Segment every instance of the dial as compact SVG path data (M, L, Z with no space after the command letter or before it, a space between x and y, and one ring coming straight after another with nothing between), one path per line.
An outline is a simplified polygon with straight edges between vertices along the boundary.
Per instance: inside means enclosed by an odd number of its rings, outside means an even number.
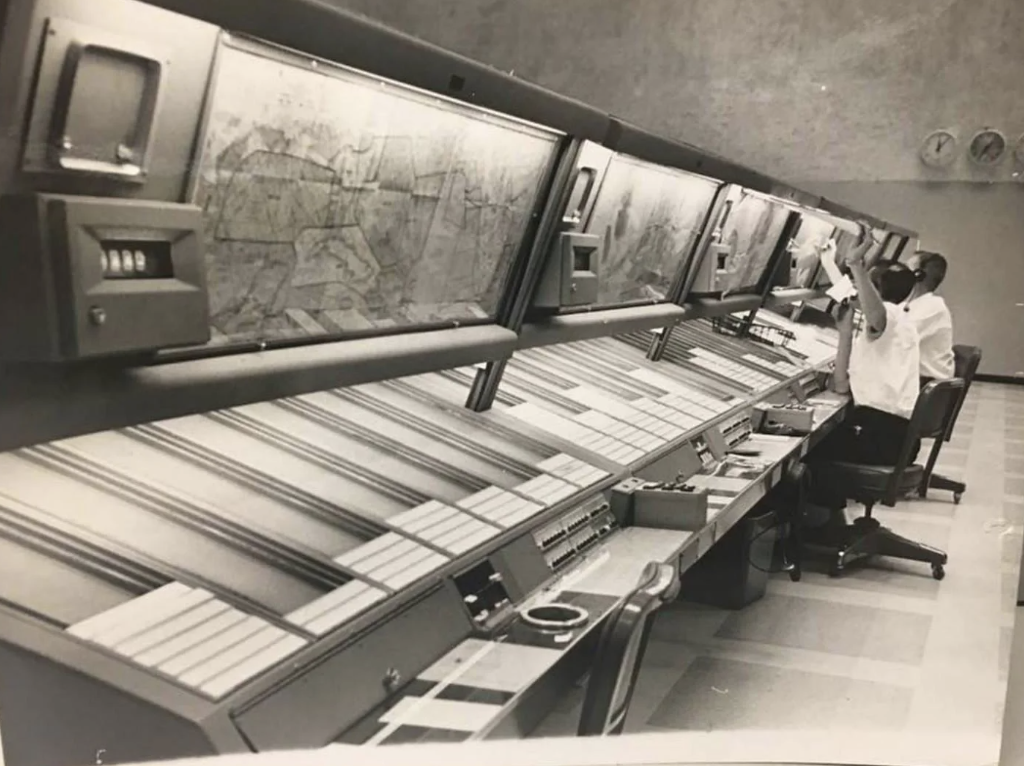
M983 166L993 166L997 164L1004 158L1007 147L1007 140L1002 133L995 129L987 128L980 131L973 137L969 149L969 156L974 163Z
M931 133L922 144L920 155L923 162L932 167L946 167L952 163L956 156L957 146L957 138L950 130L938 130Z

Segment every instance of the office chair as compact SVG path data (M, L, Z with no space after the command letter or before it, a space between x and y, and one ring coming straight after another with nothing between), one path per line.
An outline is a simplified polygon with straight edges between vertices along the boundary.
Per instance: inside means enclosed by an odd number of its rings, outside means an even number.
M954 503L959 504L966 489L966 483L933 474L933 470L943 443L950 441L957 420L982 357L982 350L978 347L962 345L957 345L953 347L955 358L955 377L962 379L965 383L960 398L951 414L946 432L943 438L934 440L922 481L918 489L918 495L922 498L926 498L928 489L939 489L953 492Z
M617 735L622 732L648 641L655 611L678 595L680 584L678 565L653 562L647 565L641 575L638 587L618 605L608 618L602 630L590 677L588 681L577 732L577 736L594 736Z
M811 462L812 481L838 489L846 498L865 505L865 515L842 527L838 545L813 545L808 548L824 548L834 556L829 572L830 576L839 576L852 562L876 555L930 563L936 580L944 578L944 566L947 561L946 553L902 537L882 526L872 515L873 507L878 503L893 508L898 500L921 485L925 470L924 466L910 463L910 455L918 439L943 439L950 417L961 397L965 384L962 379L954 379L929 382L919 394L897 465L893 466L866 465L840 462Z

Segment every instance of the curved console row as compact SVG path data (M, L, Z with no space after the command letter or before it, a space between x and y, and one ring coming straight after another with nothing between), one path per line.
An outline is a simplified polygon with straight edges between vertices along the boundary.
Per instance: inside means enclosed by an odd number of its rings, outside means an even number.
M866 216L311 0L28 0L0 0L0 102L15 105L0 116L8 141L0 153L0 424L0 703L6 759L14 766L126 761L350 742L373 744L528 734L558 688L584 670L598 627L651 560L688 568L752 507L843 411L843 402L821 392L837 344L833 332L798 320L823 293L818 253L830 239L851 247L865 219L875 241L871 257L899 257L914 233ZM801 404L808 438L756 435L750 421L754 405Z

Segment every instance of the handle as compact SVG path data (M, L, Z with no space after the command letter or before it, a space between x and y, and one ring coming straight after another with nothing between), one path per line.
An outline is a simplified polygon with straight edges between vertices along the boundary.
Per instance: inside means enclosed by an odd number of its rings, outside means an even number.
M586 178L586 184L577 207L571 211L567 210L563 218L563 223L578 226L582 221L582 216L593 192L597 179L597 169L590 167L581 167L576 172L572 184L572 192L570 196L570 201L577 190L581 178Z

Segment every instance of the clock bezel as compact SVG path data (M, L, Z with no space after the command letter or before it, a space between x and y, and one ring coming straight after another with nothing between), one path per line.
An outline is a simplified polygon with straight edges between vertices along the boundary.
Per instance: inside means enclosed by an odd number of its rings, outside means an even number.
M1010 147L1009 141L1006 135L1001 131L995 128L988 127L977 130L972 136L967 146L967 152L969 160L976 166L984 168L992 168L998 166L1005 160L1007 152ZM986 161L978 158L973 151L975 143L986 134L991 134L999 137L1002 142L1002 150L996 158L990 161Z
M1013 156L1017 163L1024 165L1024 134L1021 134L1014 145L1013 152Z
M927 135L921 144L919 151L919 157L924 164L929 167L939 169L947 168L953 164L956 160L959 141L959 137L953 130L946 128L941 128L931 131ZM927 152L932 141L939 136L947 136L953 145L949 152L943 159L936 159L927 153Z

